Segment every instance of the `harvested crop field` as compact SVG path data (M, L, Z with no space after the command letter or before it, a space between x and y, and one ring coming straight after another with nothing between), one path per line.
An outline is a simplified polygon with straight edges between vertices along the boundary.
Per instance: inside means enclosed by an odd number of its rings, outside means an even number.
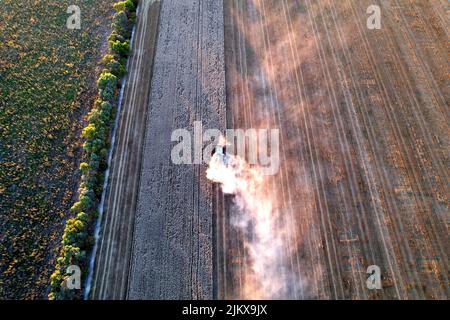
M146 129L151 80L160 11L160 1L142 1L139 9L133 42L121 109L118 116L117 127L109 177L109 187L106 192L103 208L103 214L99 236L92 287L90 291L90 296L95 299L122 299L126 297L131 255L133 230L140 177L139 173L140 169Z
M225 128L225 96L224 75L222 2L168 0L162 1L141 1L135 38L135 50L131 60L128 86L125 90L125 97L134 95L141 100L124 100L122 120L128 117L137 117L134 122L135 130L124 121L119 124L116 139L124 145L117 144L110 177L109 197L106 203L92 292L93 299L207 299L213 297L213 200L212 187L205 177L206 166L176 165L171 162L171 135L174 129L185 128L192 131L195 121L202 121L206 128ZM149 74L143 70L153 62L154 67L151 83L147 77L142 81L134 81ZM158 36L154 40L155 19L159 19ZM129 110L134 105L136 109L132 115ZM116 190L115 198L110 195L112 190ZM154 45L156 49L152 58Z
M141 158L135 158L129 168L110 180L110 190L121 188L116 181L133 181L128 191L131 196L118 192L131 209L105 211L108 217L116 211L116 226L106 218L102 227L110 233L99 242L105 248L98 255L97 269L108 269L108 274L94 278L94 285L100 286L93 298L166 299L199 299L212 298L245 299L443 299L449 298L448 277L448 176L449 126L446 46L449 28L443 1L394 1L379 3L381 11L381 30L372 30L367 27L369 1L307 0L303 1L245 0L224 1L223 6L205 1L161 1L151 81L145 80L136 92L150 93L144 143ZM249 194L223 194L219 185L206 181L205 165L174 165L171 161L171 132L179 127L192 131L196 120L202 120L205 128L275 128L280 130L280 171L257 185L251 180ZM382 289L372 290L367 287L368 266L379 266ZM258 222L258 211L250 216L246 206L263 209L266 215ZM259 224L265 233L252 233ZM148 50L153 45L148 41L141 44ZM119 139L135 141L125 135ZM106 262L118 260L114 267ZM145 31L137 29L136 38Z
M81 150L80 131L84 124L84 118L91 106L96 93L97 66L106 45L112 7L110 0L84 1L80 6L82 14L82 25L80 30L69 30L66 26L68 4L53 0L35 1L32 6L26 1L15 1L5 0L0 3L0 208L0 299L46 298L50 276L54 268L54 260L58 252L65 223L79 183L78 169Z

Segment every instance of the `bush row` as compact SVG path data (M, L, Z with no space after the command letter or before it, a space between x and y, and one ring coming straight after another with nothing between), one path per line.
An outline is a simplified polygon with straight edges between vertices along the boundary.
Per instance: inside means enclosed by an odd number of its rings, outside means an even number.
M139 0L126 0L113 4L116 11L113 17L112 32L108 39L110 51L102 58L102 64L104 68L97 81L98 97L87 118L87 125L81 133L84 139L83 150L83 161L80 166L81 180L78 192L78 201L71 207L71 212L74 217L67 220L62 240L62 246L59 257L57 258L55 270L51 277L51 287L49 295L49 299L53 300L78 299L82 298L82 290L71 290L67 288L66 281L70 275L66 273L69 266L74 265L80 267L82 274L82 285L89 271L89 258L94 242L93 234L96 220L98 216L97 208L103 189L104 172L106 168L111 128L117 103L117 97L120 87L119 79L125 74L127 58L130 48L130 41L132 30L136 17L136 8Z

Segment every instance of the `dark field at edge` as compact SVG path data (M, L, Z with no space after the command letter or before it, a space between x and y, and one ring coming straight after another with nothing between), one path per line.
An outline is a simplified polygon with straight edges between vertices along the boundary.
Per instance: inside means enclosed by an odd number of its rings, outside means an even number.
M34 2L5 0L1 2L0 19L0 226L0 299L28 299L45 298L50 275L53 271L55 257L58 252L65 221L68 217L79 180L78 168L81 151L80 131L85 122L84 118L91 106L96 93L97 63L106 48L106 38L108 34L113 1L104 0L75 2L47 0ZM72 3L80 6L82 18L81 30L66 29L67 9Z

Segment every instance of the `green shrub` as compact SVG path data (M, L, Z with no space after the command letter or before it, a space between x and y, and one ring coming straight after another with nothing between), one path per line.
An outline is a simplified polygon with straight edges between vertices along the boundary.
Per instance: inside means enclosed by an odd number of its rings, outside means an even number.
M82 137L83 137L87 140L95 139L97 136L97 129L94 123L90 123L88 126L83 129L82 133Z
M88 193L89 194L82 195L80 198L80 200L82 211L89 211L93 206L95 202L93 195Z
M111 62L111 61L116 60L116 57L112 54L109 53L105 55L102 59L102 64L106 65L105 66Z
M108 54L103 57L102 62L105 67L113 74L118 78L120 78L125 74L126 70L126 59L120 57L112 54ZM118 40L114 40L112 42L116 41ZM124 40L119 40L122 41L126 41Z
M123 58L121 61L115 60L113 60L105 66L111 71L112 75L113 73L116 77L120 78L125 74L126 70L126 64Z
M120 55L125 57L128 56L130 48L130 44L128 40L124 41L124 42L118 40L114 41L108 42L112 51Z
M114 31L108 38L108 42L110 45L111 48L111 43L116 41L125 42L126 40L127 39L123 36Z
M77 201L78 202L75 202L73 206L71 208L71 212L75 213L76 214L82 211L82 206L81 202Z
M91 153L97 153L102 149L104 145L104 141L102 139L96 138L98 139L87 140L83 145L83 149L84 149L86 153L90 154Z
M80 170L82 174L83 175L89 174L88 173L89 169L89 164L85 162L82 162L80 165Z
M111 112L113 108L113 105L107 101L103 101L102 100L101 105L102 112Z
M67 221L66 226L63 237L63 242L62 240L63 245L75 245L78 247L85 247L85 242L87 235L87 228L86 224L82 221L76 218L72 218Z
M91 112L88 115L88 123L93 124L96 126L101 126L106 124L102 119L102 111L97 108L93 108Z

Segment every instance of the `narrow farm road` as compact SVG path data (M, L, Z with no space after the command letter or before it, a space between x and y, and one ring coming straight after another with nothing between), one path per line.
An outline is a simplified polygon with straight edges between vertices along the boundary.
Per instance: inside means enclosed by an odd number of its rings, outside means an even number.
M153 81L152 79L150 109L147 125L135 226L128 295L129 299L213 299L213 224L214 214L212 185L205 176L206 165L174 165L171 160L171 133L177 129L186 129L193 133L194 121L201 121L205 129L210 128L225 129L225 86L223 36L223 1L189 0L166 0L162 3Z

